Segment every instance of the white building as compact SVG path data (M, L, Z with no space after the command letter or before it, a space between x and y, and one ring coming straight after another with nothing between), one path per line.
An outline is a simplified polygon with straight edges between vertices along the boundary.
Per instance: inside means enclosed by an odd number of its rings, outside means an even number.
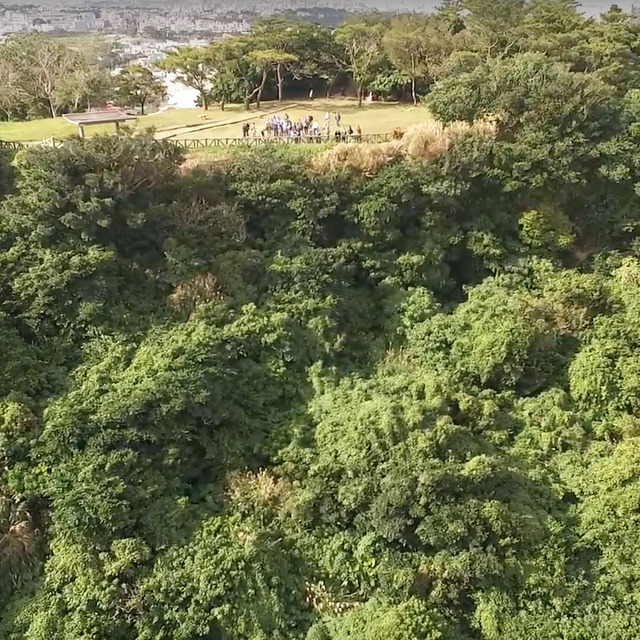
M190 87L186 86L177 80L175 74L163 73L162 75L167 91L167 95L163 106L166 108L196 108L199 95L198 91Z

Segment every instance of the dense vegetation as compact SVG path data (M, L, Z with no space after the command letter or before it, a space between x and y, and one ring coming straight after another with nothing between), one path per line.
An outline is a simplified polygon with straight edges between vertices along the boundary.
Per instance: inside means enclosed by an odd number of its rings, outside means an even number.
M635 640L640 636L640 204L640 91L623 86L620 69L576 70L541 51L489 59L440 82L430 94L429 109L447 126L418 128L386 146L342 145L304 159L292 149L258 149L199 163L185 162L179 149L149 137L106 137L69 141L63 148L26 149L0 162L0 638L16 640Z
M4 39L0 44L0 119L5 120L31 119L48 115L54 117L61 113L89 109L116 98L118 91L110 72L110 67L115 61L115 55L107 43L91 46L82 51L67 46L57 39L50 39L37 35L14 35Z

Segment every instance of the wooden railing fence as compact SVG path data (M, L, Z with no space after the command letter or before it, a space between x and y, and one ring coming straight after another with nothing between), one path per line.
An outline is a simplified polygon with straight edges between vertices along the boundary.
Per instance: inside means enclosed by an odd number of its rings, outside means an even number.
M337 138L333 135L327 136L302 136L297 138L281 137L246 137L234 138L166 139L171 143L186 149L196 149L216 147L252 147L277 144L283 145L296 144L333 144L341 142L356 143L379 143L389 141L393 136L388 133L377 133L375 134L348 135L343 138ZM21 142L0 140L0 149L21 149L40 146L45 147L59 147L65 144L63 140L49 138L39 142Z

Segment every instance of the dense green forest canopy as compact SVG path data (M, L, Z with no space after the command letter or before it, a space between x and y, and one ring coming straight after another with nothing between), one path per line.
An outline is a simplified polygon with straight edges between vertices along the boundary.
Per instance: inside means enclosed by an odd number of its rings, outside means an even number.
M610 66L575 68L551 54L558 43L463 65L433 88L427 105L443 126L423 125L387 145L341 145L308 157L291 148L261 148L194 163L173 146L148 136L75 139L60 148L25 149L0 161L0 637L9 640L634 640L640 637L640 97L635 80Z

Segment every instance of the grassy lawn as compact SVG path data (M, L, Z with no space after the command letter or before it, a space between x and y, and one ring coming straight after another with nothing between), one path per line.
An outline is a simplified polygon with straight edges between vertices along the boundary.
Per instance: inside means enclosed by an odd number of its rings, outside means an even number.
M393 103L376 103L358 108L356 100L340 99L338 100L317 100L312 103L303 101L295 103L285 102L280 105L275 102L263 103L261 111L253 109L248 112L243 110L235 111L236 119L232 118L230 113L227 122L215 123L208 129L198 127L198 131L176 131L173 137L182 139L238 137L242 136L241 126L244 121L254 122L258 131L262 129L267 118L275 112L283 115L288 114L293 121L301 119L310 114L324 126L324 113L331 111L331 128L335 129L334 112L339 111L342 117L341 125L351 126L355 129L359 124L364 133L382 133L392 131L396 126L405 129L413 125L429 120L429 114L425 107ZM212 116L221 113L217 110L211 112Z
M76 128L61 118L52 119L48 118L22 122L4 122L0 123L0 140L7 141L40 141L46 138L63 138L75 133ZM94 128L99 129L102 134L110 128L101 126Z
M11 141L39 141L52 137L60 139L75 135L78 127L69 123L61 117L53 119L47 118L21 122L0 122L0 140ZM204 111L197 109L183 109L179 110L169 110L155 114L142 116L135 121L130 122L126 125L137 129L154 127L158 130L202 124L200 116ZM113 124L86 127L85 131L87 136L109 133L113 133L115 129ZM218 115L211 112L211 122ZM227 118L225 115L217 119Z
M262 128L267 117L273 113L288 114L292 120L302 119L310 113L324 125L324 115L327 110L332 114L331 127L335 128L334 112L339 111L342 116L342 125L355 127L360 124L363 133L383 133L399 127L404 129L429 119L428 112L425 107L391 103L376 103L358 108L356 101L345 99L333 100L317 100L312 103L304 102L263 103L261 110L245 111L241 105L230 105L223 111L215 107L206 112L201 109L175 109L141 117L127 125L136 129L155 128L157 137L162 138L173 137L178 139L242 137L241 124L246 121L255 122L258 132ZM0 122L0 140L25 142L43 140L51 137L62 139L77 134L77 128L60 117L22 122ZM114 125L98 125L85 128L87 136L114 132Z

